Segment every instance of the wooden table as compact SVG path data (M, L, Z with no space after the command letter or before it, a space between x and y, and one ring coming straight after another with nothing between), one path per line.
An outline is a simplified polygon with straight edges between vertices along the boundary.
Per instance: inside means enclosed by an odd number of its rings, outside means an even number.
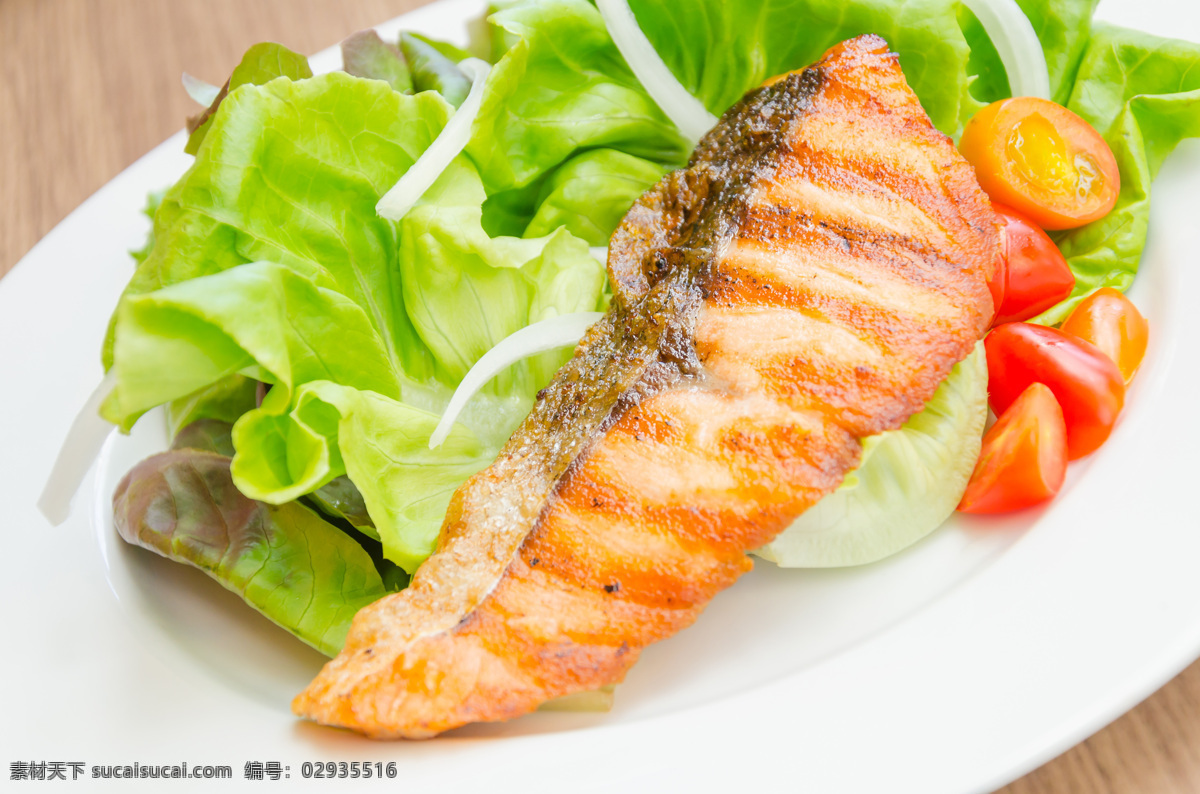
M0 277L30 248L81 201L178 128L195 107L180 88L179 77L184 70L213 83L221 83L248 45L270 38L301 52L315 52L353 32L421 5L423 0L95 0L0 0L0 183L4 198L0 206ZM1200 791L1200 665L1198 661L1142 704L1088 740L1002 790L1006 794L1077 792L1084 794L1162 794Z

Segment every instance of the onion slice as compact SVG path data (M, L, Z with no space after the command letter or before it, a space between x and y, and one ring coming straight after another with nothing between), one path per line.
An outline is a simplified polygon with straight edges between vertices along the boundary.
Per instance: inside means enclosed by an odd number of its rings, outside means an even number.
M977 17L995 47L1007 73L1012 97L1026 96L1047 99L1051 98L1048 70L1041 44L1030 21L1014 0L963 0L964 5Z
M185 90L192 99L204 108L210 107L220 93L220 87L213 85L191 75L183 71L181 81Z
M463 378L442 415L429 441L429 449L435 449L443 443L467 402L491 379L514 363L536 354L577 344L586 332L604 314L596 312L581 312L558 316L532 324L508 336L483 355Z
M379 216L394 221L401 220L469 142L473 123L481 107L483 91L491 66L478 58L467 58L457 65L472 80L472 86L466 98L432 143L398 181L377 203L376 210Z
M55 526L62 524L70 514L70 505L85 476L100 452L105 442L115 427L99 416L99 408L116 385L115 370L110 370L76 416L63 443L37 505L41 513Z
M717 118L675 78L644 34L626 0L597 0L597 5L609 33L621 54L650 96L664 113L694 145L717 123Z

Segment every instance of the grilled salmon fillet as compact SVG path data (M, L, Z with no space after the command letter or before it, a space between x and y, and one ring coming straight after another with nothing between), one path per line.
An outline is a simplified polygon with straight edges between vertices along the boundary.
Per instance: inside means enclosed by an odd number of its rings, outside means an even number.
M427 737L470 722L509 720L552 698L620 681L645 647L692 624L709 600L753 566L746 551L765 545L858 465L863 437L897 428L924 405L955 363L968 355L993 316L986 278L999 257L999 237L990 204L949 139L933 128L883 39L867 35L833 47L820 62L749 93L700 143L686 169L670 174L635 204L612 239L608 265L615 294L611 310L586 336L492 465L463 484L452 500L435 554L419 569L408 588L359 611L343 650L292 703L297 715L379 737Z

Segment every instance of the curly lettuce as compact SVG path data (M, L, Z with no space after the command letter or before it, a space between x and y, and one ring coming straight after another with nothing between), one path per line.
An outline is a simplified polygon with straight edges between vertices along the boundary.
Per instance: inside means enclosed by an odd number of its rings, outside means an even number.
M455 109L437 90L408 94L391 49L370 38L350 42L351 68L370 77L339 73L310 77L285 74L232 86L205 124L193 167L167 192L155 214L153 239L115 313L104 355L117 383L101 412L125 429L147 410L166 403L175 428L201 417L235 421L231 475L241 494L277 506L303 497L382 542L385 556L411 572L431 553L450 495L466 477L488 464L569 352L544 354L513 366L474 400L444 446L430 452L426 443L441 410L468 368L498 341L534 321L605 306L605 272L588 247L605 241L632 200L686 154L681 140L624 68L593 7L581 0L514 5L493 17L498 56L473 141L399 223L377 217L374 205L434 140ZM422 53L405 62L418 89L434 63L452 66L454 54L425 41L404 39ZM558 36L579 43L579 50L563 50Z

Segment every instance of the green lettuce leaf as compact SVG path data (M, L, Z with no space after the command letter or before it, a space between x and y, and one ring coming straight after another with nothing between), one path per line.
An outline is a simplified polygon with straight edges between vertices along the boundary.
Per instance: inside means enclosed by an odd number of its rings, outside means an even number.
M361 493L375 531L359 525L361 531L380 538L387 558L411 573L432 553L452 492L470 476L492 462L503 440L488 445L463 424L456 425L445 445L433 451L427 447L439 415L369 391L354 390L325 380L303 384L291 409L276 414L269 393L261 411L249 413L234 426L234 440L238 453L233 462L233 475L242 493L274 503L294 499L345 474ZM516 409L504 416L513 427L523 419L526 410Z
M259 383L242 375L234 374L185 396L167 403L166 410L168 433L174 437L181 429L201 420L217 420L231 425L244 414L256 407Z
M632 204L663 176L664 168L657 163L610 149L595 149L583 153L569 160L551 174L540 187L537 209L523 233L530 238L548 234L561 227L593 246L607 246L612 234Z
M405 34L431 47L437 52L456 63L473 56L468 50L444 41L439 40L423 34L413 32ZM486 57L486 51L482 54Z
M885 558L920 540L945 522L958 505L979 456L982 435L988 411L986 355L981 341L970 356L957 364L922 411L909 418L901 428L864 439L861 465L847 476L840 487L803 513L791 526L755 554L785 567L833 567L865 564Z
M378 540L378 533L371 518L364 499L360 491L347 476L343 475L333 479L325 485L309 494L306 499L326 515L343 521L365 534ZM232 439L229 448L232 450Z
M374 204L432 142L453 109L434 93L405 97L380 83L336 73L301 81L279 80L265 86L245 86L232 93L221 109L192 169L168 192L155 216L155 246L125 289L122 306L135 296L256 261L274 262L294 272L322 297L335 291L362 307L389 359L388 370L404 370L419 381L428 375L428 357L407 320L400 296L384 287L394 265L397 234L394 225L375 216ZM165 401L153 394L141 395L126 377L104 415L126 427L139 412ZM110 368L116 359L115 326L106 340L105 365ZM188 392L217 380L205 375ZM185 366L168 366L164 372L184 372Z
M959 4L950 0L750 0L733 3L715 0L680 3L673 0L632 0L631 5L643 31L676 77L714 113L719 115L767 77L811 65L832 45L866 32L881 35L898 54L906 78L936 127L953 137L981 105L968 90L975 75L967 69L971 51L960 23Z
M166 190L152 192L148 195L146 205L142 213L153 220L166 192ZM154 245L154 238L153 227L151 227L146 240L141 248L129 252L138 265L148 257Z
M456 107L462 104L470 90L471 82L468 78L458 67L455 61L446 56L436 47L426 41L403 32L399 39L399 47L410 69L415 90L420 91L437 91L449 102Z
M307 58L276 43L265 42L252 46L245 54L210 106L188 121L189 138L184 150L190 154L195 154L206 135L220 106L231 92L244 85L261 85L282 76L294 80L311 77L312 73Z
M342 42L341 49L344 70L352 75L369 79L378 79L388 83L394 90L410 94L413 90L413 80L407 64L399 49L395 46L385 43L374 30L368 29L354 34Z
M1064 105L1069 98L1076 80L1080 63L1088 46L1093 14L1099 0L1018 0L1018 4L1030 20L1042 46L1049 74L1052 100Z
M1160 38L1110 25L1097 24L1078 70L1077 78L1067 106L1099 130L1113 151L1121 172L1121 188L1115 208L1108 216L1084 227L1057 235L1057 241L1077 278L1071 298L1039 316L1035 321L1051 324L1061 321L1079 301L1100 287L1109 286L1123 291L1131 286L1148 234L1151 182L1169 153L1185 138L1200 136L1200 44Z
M489 194L526 186L583 149L606 147L666 165L681 165L691 149L638 83L615 47L596 8L584 0L539 0L498 4L489 21L492 27L495 62L467 151L477 167Z
M488 463L568 353L542 355L514 366L475 401L449 444L433 453L425 447L439 412L473 362L511 332L556 314L595 309L603 299L604 273L584 242L561 229L537 238L491 237L481 228L485 188L470 159L459 157L399 225L377 218L373 205L437 134L452 109L434 92L406 97L383 83L337 73L310 79L241 87L225 100L188 174L167 194L156 217L155 246L135 275L115 313L110 356L118 383L102 410L106 417L126 428L150 407L172 402L177 424L199 416L237 420L232 475L244 495L275 505L294 500L346 474L359 490L372 521L354 523L378 534L388 557L411 571L431 552L450 494L465 478ZM248 379L271 385L260 406L248 405Z
M383 548L379 546L379 539L361 494L347 476L340 476L308 495L304 500L344 527L360 531L365 537L353 536L367 550L389 589L401 589L391 587L401 569L383 560ZM215 453L231 459L234 455L233 442L233 423L215 419L198 419L175 434L170 450L196 450Z
M390 592L369 554L349 536L297 502L273 507L247 498L233 485L227 457L199 449L177 449L154 456L135 466L120 483L114 496L115 528L126 541L201 570L238 595L259 612L321 652L333 657L341 648L355 612Z

